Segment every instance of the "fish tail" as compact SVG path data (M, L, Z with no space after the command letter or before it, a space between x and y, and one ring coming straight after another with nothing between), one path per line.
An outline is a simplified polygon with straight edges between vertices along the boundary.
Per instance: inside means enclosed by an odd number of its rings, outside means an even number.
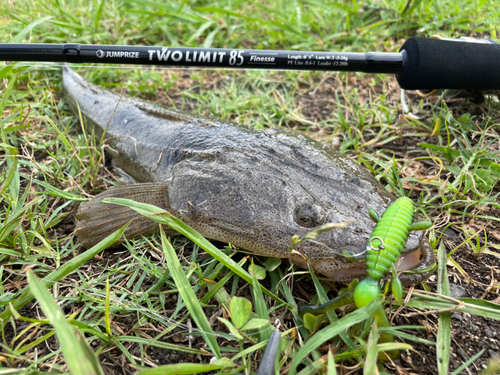
M115 204L102 204L103 198L127 198L138 202L151 204L166 210L166 204L167 184L145 183L143 184L138 184L115 187L101 193L91 200L80 205L76 218L76 234L79 240L86 248L90 248L109 235L131 221L133 221L126 230L125 235L126 238L133 238L151 234L158 227L158 223L138 213L131 208Z

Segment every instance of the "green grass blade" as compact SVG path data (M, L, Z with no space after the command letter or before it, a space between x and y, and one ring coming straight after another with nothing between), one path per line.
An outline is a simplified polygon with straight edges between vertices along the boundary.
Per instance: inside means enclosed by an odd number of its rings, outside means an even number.
M255 307L255 311L258 317L258 318L267 320L268 321L270 320L267 307L262 292L260 288L260 284L257 279L256 272L252 272L253 285L252 286L253 298L253 302ZM260 329L260 340L267 340L270 338L273 328L269 325ZM251 267L254 268L254 262L252 258Z
M4 92L0 101L0 113L4 113L3 112L6 106L8 98L9 98L10 92L14 86L14 85L16 81L16 76L13 75L10 80L8 85Z
M295 355L291 364L289 375L294 375L297 371L298 365L302 363L306 356L325 342L331 339L351 326L371 317L374 311L380 307L383 298L379 296L367 306L361 309L359 309L345 316L334 323L319 331L313 336L309 338L309 339Z
M483 349L470 358L460 366L453 372L452 371L451 375L458 375L462 373L465 369L477 359L484 353L486 349L483 348Z
M309 364L296 375L316 375L321 374L320 370L324 367L325 363L324 357L323 359L322 357Z
M437 342L436 351L438 371L440 375L444 375L448 374L450 355L451 333L451 312L443 312L439 314L439 326L437 336ZM441 242L438 251L438 284L437 289L438 293L446 296L450 296L449 282L447 275L447 254L443 243Z
M29 350L33 349L33 348L49 339L51 337L56 334L56 330L54 330L50 332L37 339L22 347L18 348L15 349L16 353L23 354Z
M17 63L18 62L15 62L10 65L3 67L5 68L0 69L0 79L4 79L7 76ZM0 121L0 125L1 123L3 125L5 118ZM10 116L6 118L8 119Z
M492 302L478 299L470 298L461 298L457 300L464 302L466 306L458 311L467 312L474 315L478 315L489 318L500 320L500 305Z
M179 262L175 251L166 237L162 228L161 231L161 237L163 249L171 275L188 310L200 330L202 335L216 357L221 358L220 348L219 347L213 331L207 318Z
M56 125L50 117L46 116L46 119L54 130L55 130L58 135L58 137L64 144L68 149L69 150L73 150L73 152L75 151L73 146L71 142L69 140L63 133Z
M419 143L418 146L439 152L443 154L447 157L448 161L451 162L455 160L457 158L461 156L460 151L447 147L425 143ZM490 165L495 164L493 161L483 158L482 157L479 161L479 165L488 168Z
M73 272L85 263L117 241L122 235L128 226L128 223L127 225L116 231L107 237L90 249L67 262L58 269L52 272L42 280L46 288L50 287L55 283L59 281L66 276ZM13 302L11 306L15 311L21 308L33 299L33 296L29 290L26 290L22 295ZM5 309L0 315L0 321L4 327L13 313L12 309Z
M424 339L420 337L416 336L400 331L400 327L379 327L379 333L387 333L391 335L396 336L408 341L412 341L425 345L430 345L435 346L436 342ZM413 328L416 329L418 328Z
M225 275L214 285L207 283L207 284L209 291L201 298L200 302L204 304L208 303L208 301L216 295L223 287L234 275L235 274L231 271ZM241 266L245 263L246 263L247 259L243 258L238 264Z
M13 180L18 172L18 158L16 157L19 153L17 149L13 147L9 147L8 151L11 156L14 156L11 159L8 173L3 182L0 188L0 194L4 192L10 185Z
M315 286L320 304L328 302L328 297L326 292L311 268L310 267L311 277L315 285ZM340 337L346 344L351 350L355 350L356 346L349 335L345 332L341 332L339 335ZM331 323L332 323L338 320L335 310L326 312L326 314Z
M7 249L3 248L0 248L0 254L8 255L10 256L17 257L21 257L22 255L21 253L14 250Z
M99 4L99 7L97 12L96 15L94 22L94 29L97 30L99 25L99 21L101 17L103 9L103 6L105 2L105 0L101 0Z
M27 213L29 209L45 199L45 196L38 196L23 206L19 206L17 211L14 211L9 217L7 221L3 223L3 225L0 229L0 241L3 241L14 229L22 218L23 215Z
M459 298L458 301L464 302L464 306L455 310L458 312L462 312L494 319L500 320L500 305L491 302L478 299L466 298ZM415 292L412 297L414 297L406 304L411 307L428 310L437 310L448 309L459 306L456 303L433 296L421 294L422 293Z
M336 366L334 358L332 353L329 349L328 356L328 365L326 373L326 375L337 375Z
M233 357L232 356L232 361L236 361L238 359L246 356L260 349L264 349L266 346L268 342L268 340L264 341L262 341L257 344L256 344L241 351ZM291 329L281 333L281 336L282 340L294 330L295 329Z
M153 369L149 369L141 371L136 375L186 375L195 374L212 371L223 369L227 365L223 364L209 364L187 363L182 363L180 364L175 364L160 366Z
M167 350L177 351L182 352L187 354L204 355L208 355L209 352L199 349L194 349L186 347L181 345L177 345L153 339L148 339L140 337L134 336L115 336L110 342L120 342L135 343L140 344L146 346L150 346Z
M38 279L32 271L28 271L28 278L30 290L37 300L43 312L55 329L66 362L73 375L85 375L104 374L95 354L83 348L87 344L84 338L79 339L75 333L75 329L66 319L62 310L57 304L47 289L42 281Z
M12 39L12 43L21 43L32 29L41 24L53 18L52 16L47 16L36 20L29 24L20 32ZM0 113L2 113L1 110Z
M378 330L377 321L373 321L372 328L368 340L366 348L366 355L363 374L368 375L374 374L377 367L377 348L378 334Z
M105 312L105 325L107 334L110 339L112 336L111 326L110 309L110 293L109 276L106 280L106 291Z

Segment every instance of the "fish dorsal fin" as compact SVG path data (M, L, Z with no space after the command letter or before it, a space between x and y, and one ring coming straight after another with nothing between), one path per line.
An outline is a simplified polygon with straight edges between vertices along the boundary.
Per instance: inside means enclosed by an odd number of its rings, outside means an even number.
M155 106L151 106L146 104L141 103L136 105L139 109L147 112L153 115L164 118L173 121L189 122L194 120L188 116L169 110L159 107Z

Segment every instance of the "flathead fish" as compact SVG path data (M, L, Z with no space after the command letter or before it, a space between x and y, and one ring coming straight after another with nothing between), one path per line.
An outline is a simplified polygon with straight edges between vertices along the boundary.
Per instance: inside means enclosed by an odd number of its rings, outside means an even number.
M292 261L304 267L307 260L316 271L338 281L347 281L364 276L364 264L342 254L360 255L365 252L369 236L375 225L367 214L370 208L375 209L380 215L395 198L364 168L330 148L303 135L291 131L274 129L258 130L227 121L189 115L131 98L126 98L93 85L65 66L63 70L63 88L68 102L75 112L78 108L87 121L88 128L99 138L105 133L115 168L131 184L107 190L80 206L76 219L77 236L84 246L90 247L132 219L136 219L125 233L128 238L151 234L158 224L123 206L100 203L104 197L123 197L155 205L166 210L208 238L231 244L259 255L288 259L292 236L301 237L327 223L338 223L354 218L354 222L344 229L336 229L321 233L313 240L300 243L291 256ZM404 270L425 268L434 261L434 253L420 231L411 234L397 269ZM418 280L415 276L403 275L402 279L407 283ZM419 274L420 279L428 274Z

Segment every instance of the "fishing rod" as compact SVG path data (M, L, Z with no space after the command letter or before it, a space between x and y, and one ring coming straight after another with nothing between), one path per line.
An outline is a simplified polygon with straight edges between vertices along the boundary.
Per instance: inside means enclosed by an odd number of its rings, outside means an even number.
M288 70L345 71L375 73L395 74L401 89L412 90L452 89L485 90L500 90L500 45L490 40L469 38L449 39L416 38L412 37L406 41L398 53L384 52L317 52L241 49L198 48L176 47L93 45L72 43L66 44L0 44L0 61L53 62L148 65L247 69Z

